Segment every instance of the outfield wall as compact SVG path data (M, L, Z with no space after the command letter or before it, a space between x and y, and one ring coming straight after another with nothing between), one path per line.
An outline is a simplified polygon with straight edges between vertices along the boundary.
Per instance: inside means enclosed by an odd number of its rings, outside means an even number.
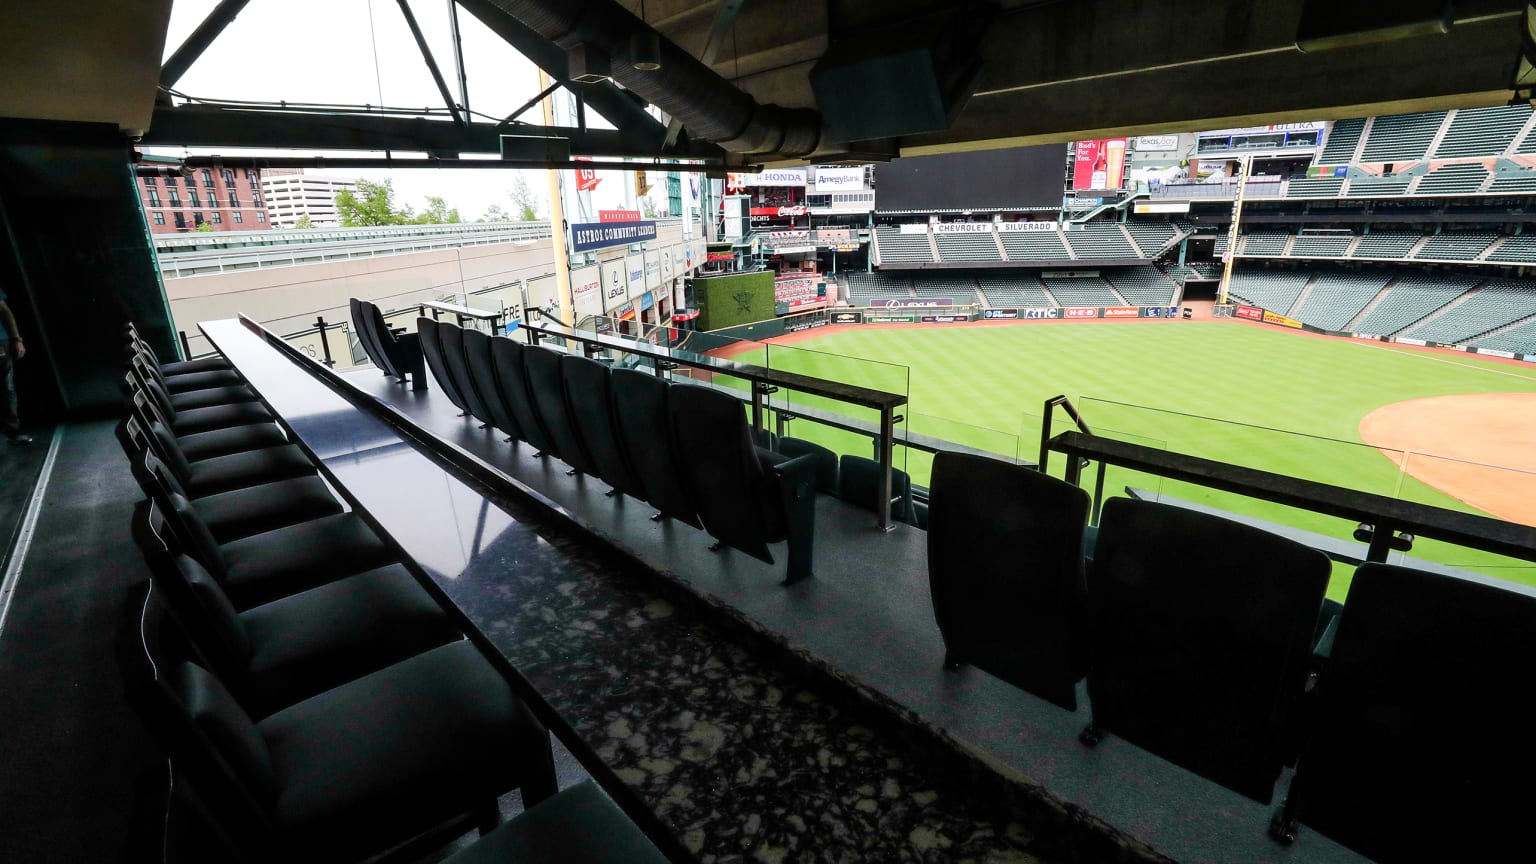
M1323 335L1376 341L1420 347L1440 348L1506 359L1513 359L1536 363L1536 354L1525 354L1460 344L1445 343L1402 337L1384 336L1366 333L1326 330L1259 307L1239 305L1228 307L1216 307L1218 317L1223 317L1221 309L1230 309L1230 317Z

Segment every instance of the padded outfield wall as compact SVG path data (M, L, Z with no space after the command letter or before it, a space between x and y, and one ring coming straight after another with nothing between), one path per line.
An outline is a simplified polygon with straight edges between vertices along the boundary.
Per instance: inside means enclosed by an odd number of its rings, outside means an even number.
M773 271L764 271L698 277L692 280L694 299L699 309L699 329L709 331L772 319L775 315L775 276Z

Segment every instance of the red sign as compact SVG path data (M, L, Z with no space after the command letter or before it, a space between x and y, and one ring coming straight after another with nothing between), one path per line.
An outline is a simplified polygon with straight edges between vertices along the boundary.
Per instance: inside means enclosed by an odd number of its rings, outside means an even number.
M1073 190L1099 189L1119 189L1123 179L1127 138L1077 141L1074 161Z
M626 210L598 210L599 221L604 223L611 222L623 222L640 221L643 215L638 211Z
M712 253L707 253L706 261L733 261L735 256L731 253Z
M1096 307L1068 307L1065 310L1065 318L1097 318L1100 310Z
M804 216L808 213L807 207L802 205L794 206L764 207L753 207L750 211L751 216L783 217Z
M575 172L577 191L591 191L595 189L600 181L596 174L595 170L588 168L577 168ZM579 157L574 157L574 161L591 161L589 158Z
M1106 318L1125 317L1140 317L1140 307L1105 307L1103 311Z
M1255 307L1240 306L1235 309L1236 316L1242 318L1256 320L1263 320L1263 310Z

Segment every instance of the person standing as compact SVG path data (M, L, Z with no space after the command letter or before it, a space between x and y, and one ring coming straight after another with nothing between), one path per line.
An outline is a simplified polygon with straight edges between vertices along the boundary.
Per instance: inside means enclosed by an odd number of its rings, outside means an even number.
M14 384L13 366L15 361L25 356L26 348L22 339L13 313L8 305L3 287L0 287L0 430L12 445L23 445L32 443L32 437L22 433Z

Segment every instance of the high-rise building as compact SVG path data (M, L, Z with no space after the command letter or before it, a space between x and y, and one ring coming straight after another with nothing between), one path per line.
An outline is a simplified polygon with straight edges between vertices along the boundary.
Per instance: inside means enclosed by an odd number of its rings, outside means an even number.
M356 180L309 173L301 169L271 169L261 180L266 194L268 214L276 227L293 227L301 217L307 216L311 224L317 227L340 227L341 223L334 198L339 191L356 189Z
M152 233L161 234L191 231L206 225L217 231L243 231L264 230L271 227L265 205L260 169L250 168L198 168L187 172L170 168L176 162L145 155L140 166L151 167L163 161L169 170L154 174L145 172L137 180L140 199Z

